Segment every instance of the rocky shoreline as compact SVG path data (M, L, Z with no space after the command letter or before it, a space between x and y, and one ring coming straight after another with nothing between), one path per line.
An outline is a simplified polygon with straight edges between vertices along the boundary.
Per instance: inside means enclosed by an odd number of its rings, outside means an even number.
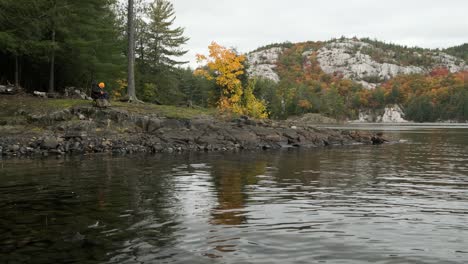
M201 152L220 151L259 150L295 148L310 148L336 145L373 144L373 135L365 132L342 131L318 128L307 124L293 124L285 122L277 122L269 120L253 120L244 116L226 121L209 116L203 116L187 119L168 118L157 114L139 113L132 113L126 110L113 108L101 109L90 106L77 106L45 114L30 113L25 110L19 110L15 114L22 117L23 122L13 122L0 124L0 156L38 156L98 153L116 153L120 154L143 153Z

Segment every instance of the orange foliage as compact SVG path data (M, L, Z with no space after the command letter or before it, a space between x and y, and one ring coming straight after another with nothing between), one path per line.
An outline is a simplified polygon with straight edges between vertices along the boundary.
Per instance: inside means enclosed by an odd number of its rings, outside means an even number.
M312 104L307 100L299 100L298 104L299 106L300 107L307 110L312 108Z
M439 67L440 68L436 68L431 71L430 74L431 77L442 77L446 76L450 73L448 69L447 68Z
M242 63L245 61L245 56L236 54L235 52L220 45L215 42L212 42L209 47L209 57L197 53L197 62L206 62L206 67L209 69L203 68L199 68L195 71L195 75L203 76L210 80L215 79L218 85L223 88L221 97L218 102L219 109L224 110L232 110L235 112L240 112L240 103L243 91L242 90L241 82L238 77L244 73L244 67Z

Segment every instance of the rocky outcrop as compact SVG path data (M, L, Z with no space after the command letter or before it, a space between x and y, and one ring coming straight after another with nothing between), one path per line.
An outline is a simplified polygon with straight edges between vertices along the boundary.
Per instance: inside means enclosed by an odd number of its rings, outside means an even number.
M392 106L387 106L384 110L384 114L377 120L378 122L389 123L402 123L409 122L403 118L405 115L402 109L397 105L390 105Z
M81 89L74 87L66 87L64 90L64 94L62 95L66 98L73 99L92 100L93 99L89 96Z
M373 145L378 145L383 144L389 141L383 137L383 133L379 132L380 133L377 133L371 137L371 141Z
M335 124L339 123L339 121L335 119L327 117L323 115L315 113L307 113L300 116L295 116L289 117L286 121L289 125L294 126L300 126L306 124Z
M95 106L99 108L106 108L111 106L110 102L106 99L95 99L93 102L94 106Z
M9 156L28 155L63 155L69 153L93 153L104 152L125 154L141 152L145 153L207 151L224 151L257 150L309 147L320 147L332 145L345 145L358 143L367 144L372 144L371 135L361 132L355 132L320 129L310 125L304 124L292 126L288 123L258 120L253 120L243 116L229 121L222 121L207 116L203 116L191 119L171 119L155 115L133 114L123 110L109 108L105 109L100 109L93 107L76 107L45 115L36 115L24 112L22 114L28 117L29 126L41 127L34 131L24 128L22 133L8 133L8 126L0 127L0 154Z
M432 55L433 60L434 58L435 64L431 67L434 68L439 67L443 68L447 68L452 73L461 71L468 70L468 65L463 61L451 55L441 52L437 52Z
M365 49L370 50L377 48L367 43L361 41L348 39L332 41L318 50L318 61L323 71L329 74L340 73L346 78L361 83L364 87L372 89L383 82L401 74L428 73L433 69L439 67L447 68L452 72L460 71L468 68L463 61L452 56L441 52L435 53L432 56L434 63L428 67L414 66L413 65L407 66L399 65L397 61L381 63L376 61L362 51ZM394 55L388 54L389 59Z
M404 119L405 114L401 108L397 105L388 105L381 113L377 110L361 110L359 113L359 119L355 122L367 122L371 123L375 122L380 123L404 123L409 121Z
M276 65L279 57L283 50L283 48L279 47L274 47L267 49L254 52L247 54L247 60L249 64L249 68L247 70L248 74L253 77L259 77L271 80L278 83L280 79L278 75L275 71Z
M355 41L348 41L346 42L330 43L318 51L317 59L322 69L325 73L332 74L339 72L346 78L359 82L365 87L370 88L375 88L378 83L385 79L390 79L391 77L401 73L407 74L412 73L421 73L424 71L416 67L400 67L396 65L386 63L382 64L373 61L369 55L363 54L359 51L364 47L370 46L368 44ZM352 50L357 49L355 52Z
M468 70L466 63L461 59L439 51L423 50L424 54L415 51L411 56L418 57L426 56L431 59L432 63L426 66L410 65L404 65L396 59L395 52L383 50L366 42L354 39L339 39L325 43L319 50L307 50L302 54L306 65L311 54L316 52L319 65L324 72L330 74L342 74L344 78L350 79L361 84L366 88L373 89L386 80L388 80L398 75L420 73L425 74L436 68L446 68L451 72L455 72ZM249 63L248 73L252 76L257 76L279 82L280 79L275 70L278 59L284 50L283 48L276 47L253 52L246 55ZM385 56L380 62L375 60L370 54L370 52L376 52Z
M4 85L0 85L0 94L6 94L11 95L15 94L19 92L19 89L13 85L9 85L5 86Z

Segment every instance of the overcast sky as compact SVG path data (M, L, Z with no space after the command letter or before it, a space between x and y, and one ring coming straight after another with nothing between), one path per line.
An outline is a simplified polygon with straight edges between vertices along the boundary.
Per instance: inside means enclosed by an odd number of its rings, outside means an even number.
M190 50L184 59L191 61L190 66L195 66L195 53L207 53L207 47L213 40L224 46L236 48L239 52L248 52L258 47L272 43L288 41L295 42L310 40L314 41L325 40L342 36L351 37L367 37L403 45L431 48L441 48L462 44L468 42L468 0L394 0L388 1L366 0L204 0L172 0L177 15L176 24L185 28L186 36L191 37L186 48Z

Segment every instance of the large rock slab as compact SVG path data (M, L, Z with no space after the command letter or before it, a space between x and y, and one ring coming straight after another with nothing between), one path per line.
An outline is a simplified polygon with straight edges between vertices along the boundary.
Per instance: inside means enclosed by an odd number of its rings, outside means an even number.
M98 107L99 108L106 108L111 106L110 102L106 99L95 99L94 102L94 106Z

